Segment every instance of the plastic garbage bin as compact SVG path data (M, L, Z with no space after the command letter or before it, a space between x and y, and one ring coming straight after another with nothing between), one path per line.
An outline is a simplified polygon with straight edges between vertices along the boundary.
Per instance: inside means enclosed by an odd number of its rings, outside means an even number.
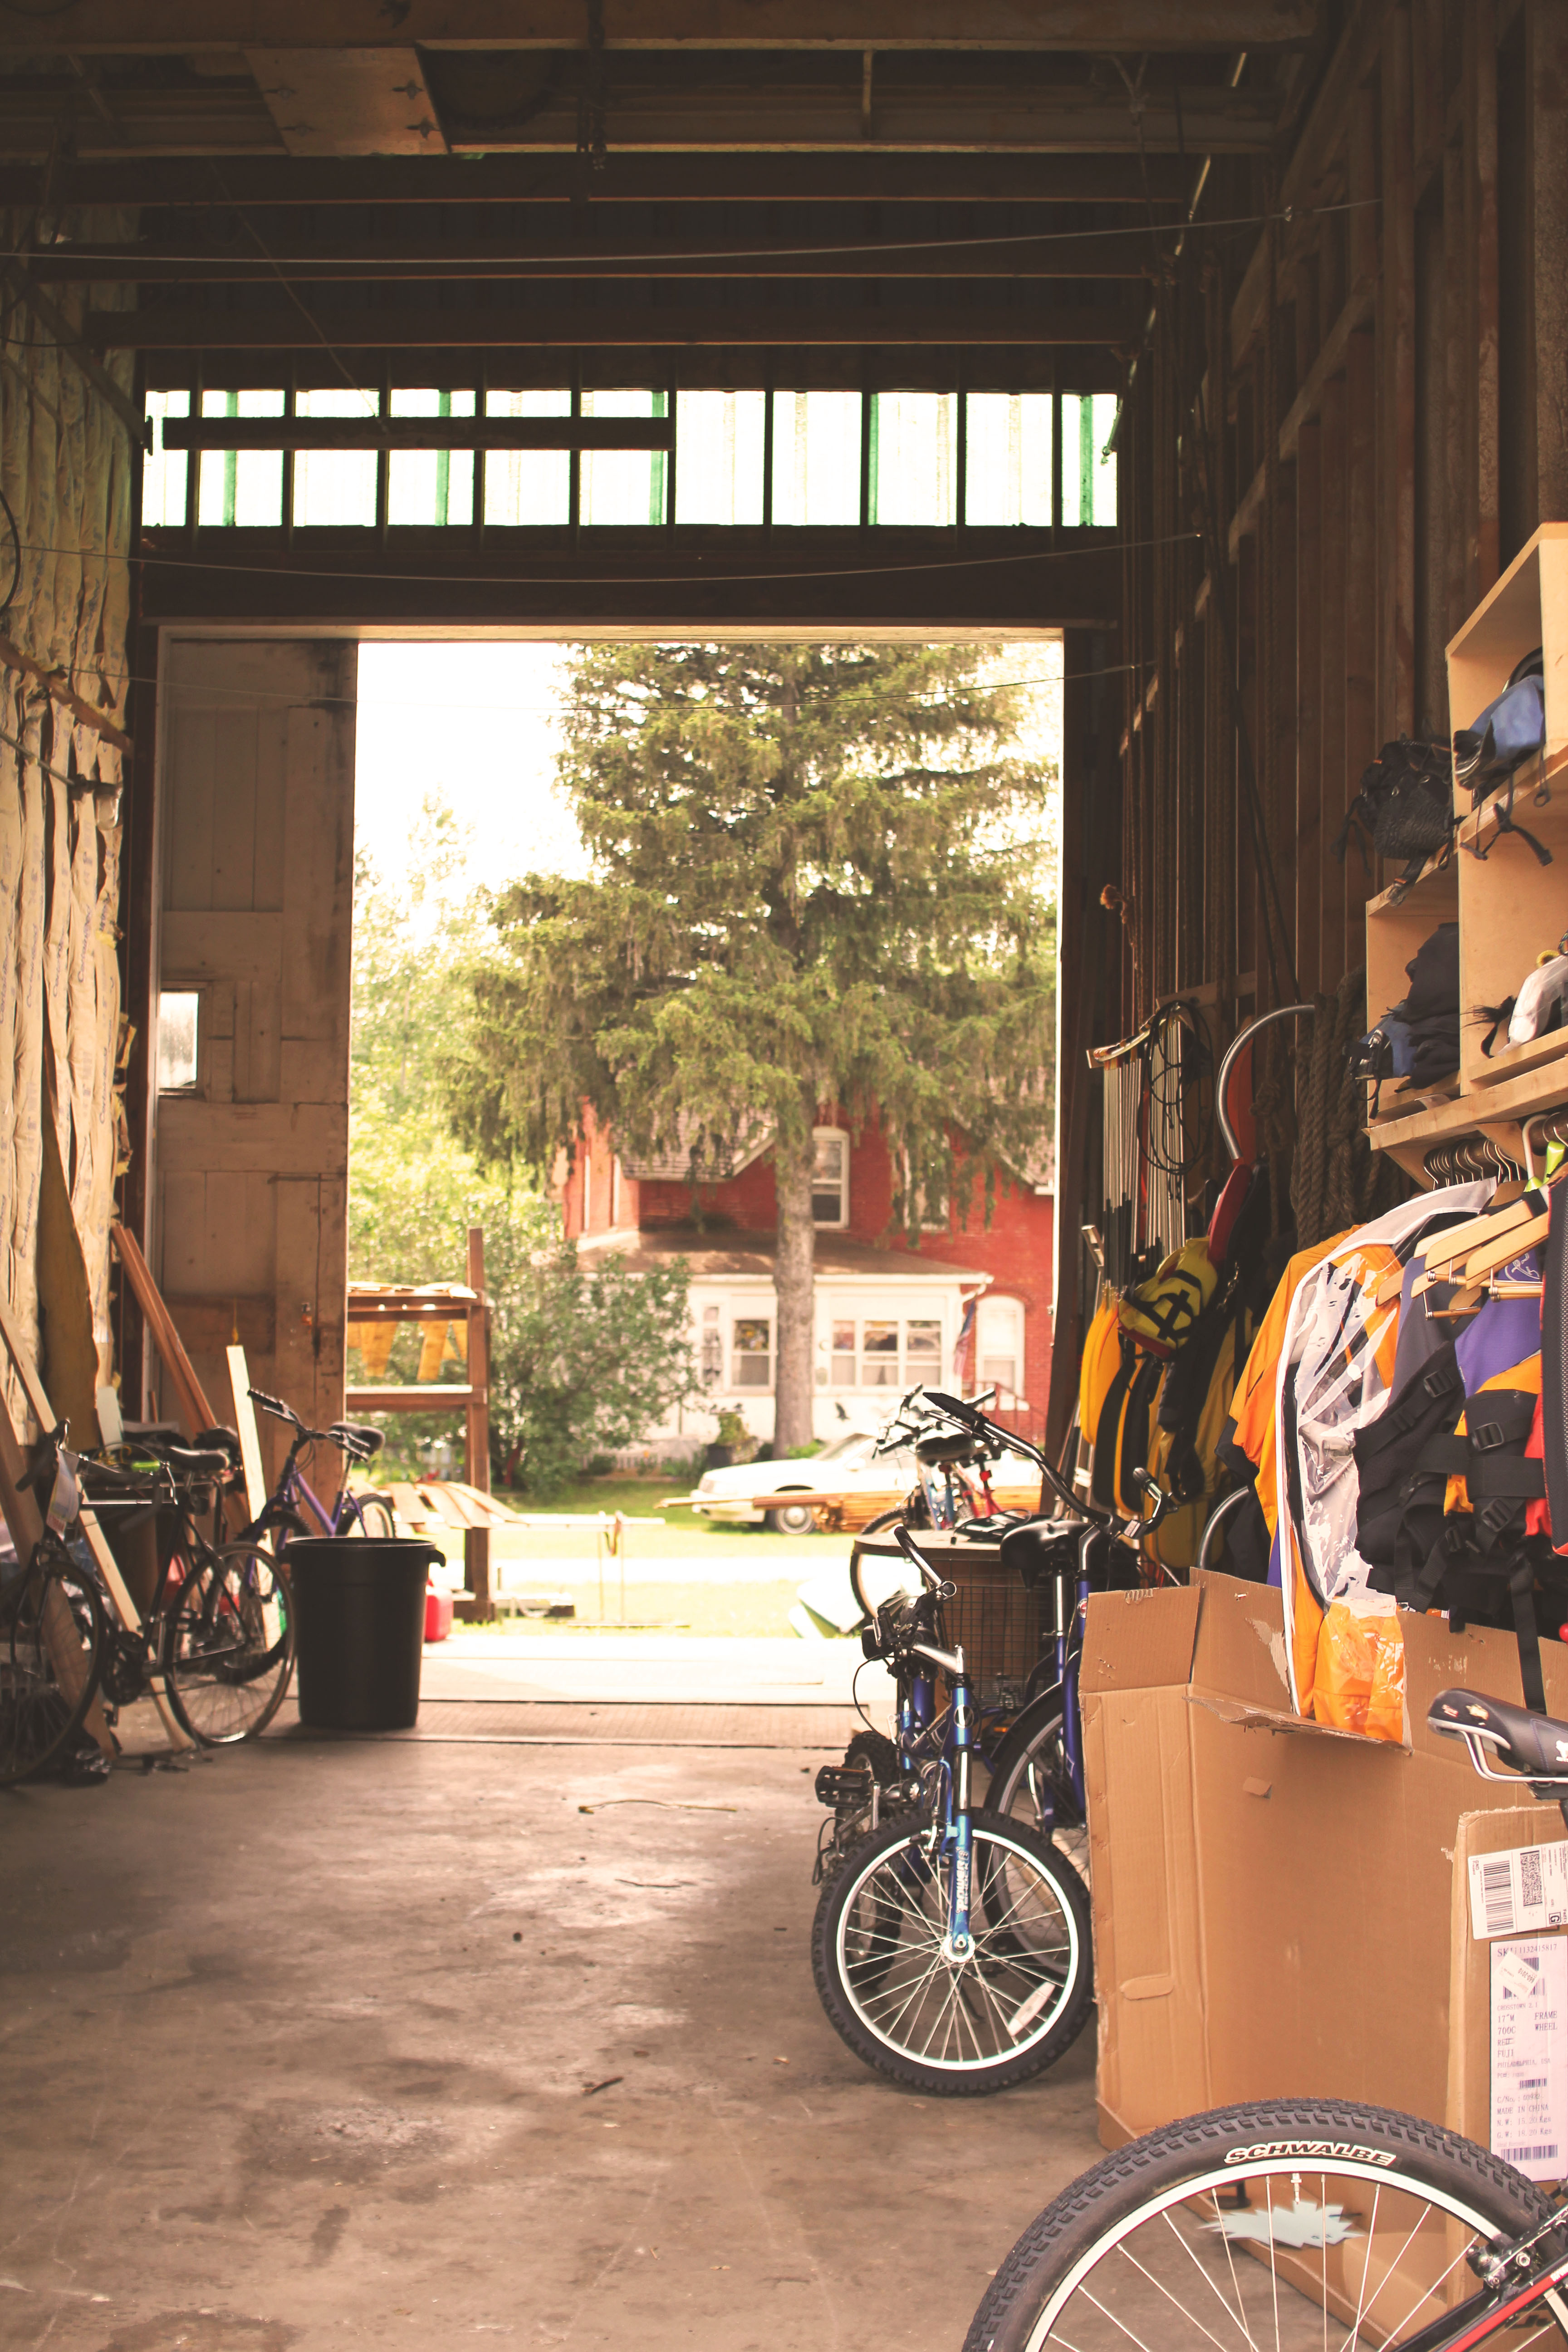
M427 1541L404 1538L301 1538L289 1542L284 1558L294 1599L299 1710L302 1723L313 1727L350 1730L387 1730L410 1728L417 1720L427 1575L442 1554Z

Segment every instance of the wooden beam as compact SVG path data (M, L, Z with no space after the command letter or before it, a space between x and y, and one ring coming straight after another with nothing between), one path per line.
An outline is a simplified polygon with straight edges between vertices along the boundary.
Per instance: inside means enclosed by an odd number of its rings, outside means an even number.
M1279 446L1280 462L1289 463L1295 457L1302 426L1321 410L1327 384L1344 370L1351 337L1372 319L1375 295L1373 280L1360 280L1352 290L1323 342L1279 429ZM1235 562L1241 539L1256 529L1264 499L1266 467L1259 467L1241 499L1229 526L1227 543L1230 559Z
M467 1280L473 1296L467 1320L467 1367L471 1389L466 1417L466 1476L468 1486L486 1496L489 1494L489 1308L486 1294L482 1227L468 1229ZM477 1616L488 1618L495 1613L491 1585L490 1529L488 1523L468 1527L465 1532L465 1584Z
M56 303L35 283L18 258L12 253L0 265L0 275L65 357L68 359L114 415L124 425L135 446L151 446L150 429L132 401L89 348L91 338L83 336Z
M1087 81L970 83L887 87L877 106L878 152L1047 154L1263 154L1271 145L1279 119L1272 91L1199 84L1150 89L1136 119L1123 94ZM811 153L864 150L858 76L851 80L740 86L723 81L615 83L607 112L607 138L617 152ZM260 93L125 84L112 93L122 131L77 117L78 154L107 159L122 153L128 142L146 155L273 155L284 143ZM578 110L575 88L519 122L447 137L452 154L576 154ZM64 91L30 79L0 88L0 147L12 154L47 153ZM411 159L408 168L422 173L438 159Z
M1142 170L1129 172L1125 157L1102 155L889 154L863 152L836 153L609 155L594 179L592 210L653 204L992 204L1094 203L1146 209ZM575 156L503 154L427 159L295 159L274 155L226 157L222 165L223 194L236 207L538 206L571 207L582 191ZM121 156L62 162L57 177L62 205L133 204L141 209L211 207L215 195L212 164L202 157ZM1148 192L1157 206L1185 210L1191 189L1191 162L1155 153L1147 158ZM0 204L28 207L37 204L38 148L34 162L0 164Z
M1184 0L1174 13L1169 0L970 0L962 10L935 0L749 0L739 8L721 0L605 0L605 43L609 50L895 50L1104 51L1266 49L1306 46L1318 22L1315 0ZM408 0L374 9L356 0L251 0L241 13L247 43L329 50L383 47L392 25L400 42L437 50L581 49L586 21L577 0ZM244 52L209 0L78 0L72 10L51 15L45 40L35 11L0 15L0 53L89 55Z
M116 1221L110 1227L110 1238L162 1360L170 1376L186 1437L192 1439L216 1423L215 1415L135 1238Z
M475 417L296 418L167 418L163 421L163 445L168 450L615 450L670 451L675 442L671 418L573 418Z
M83 331L98 348L152 352L319 349L322 339L335 350L552 350L721 346L727 348L1010 345L1134 347L1142 330L1141 313L1124 305L990 306L904 302L869 307L820 302L739 308L603 301L418 307L409 303L311 303L308 321L295 306L269 299L236 309L170 302L132 310L89 310Z
M462 1408L466 1413L475 1396L471 1385L456 1383L409 1383L375 1387L353 1387L345 1389L345 1412L381 1412L399 1411L426 1412Z

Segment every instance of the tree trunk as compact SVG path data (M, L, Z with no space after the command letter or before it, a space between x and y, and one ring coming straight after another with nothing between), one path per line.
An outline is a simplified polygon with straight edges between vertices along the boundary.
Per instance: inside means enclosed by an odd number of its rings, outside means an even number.
M774 1456L781 1458L793 1447L809 1443L813 1434L815 1290L814 1275L815 1228L811 1206L816 1149L808 1129L804 1148L793 1152L775 1150L777 1230L775 1276L778 1314L775 1385Z

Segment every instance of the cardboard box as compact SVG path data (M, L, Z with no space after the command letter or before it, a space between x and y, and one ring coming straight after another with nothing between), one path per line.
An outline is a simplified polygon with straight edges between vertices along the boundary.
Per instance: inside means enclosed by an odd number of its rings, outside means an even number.
M1426 1730L1426 1707L1439 1689L1460 1685L1520 1701L1519 1654L1511 1633L1479 1628L1454 1637L1441 1617L1405 1617L1409 1746L1399 1748L1299 1721L1287 1696L1280 1595L1210 1572L1185 1588L1096 1596L1089 1604L1082 1684L1099 2021L1100 2137L1110 2147L1182 2116L1235 2101L1298 2095L1353 2096L1451 2124L1485 2142L1489 2128L1489 1947L1470 1937L1468 1855L1561 1838L1561 1814L1477 1777L1462 1747ZM1568 1648L1544 1644L1548 1707L1568 1716Z

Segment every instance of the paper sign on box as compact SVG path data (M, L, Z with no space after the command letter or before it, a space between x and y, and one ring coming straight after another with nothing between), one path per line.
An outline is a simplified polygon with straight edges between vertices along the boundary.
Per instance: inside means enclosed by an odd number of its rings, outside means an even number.
M1534 1845L1496 1853L1471 1855L1468 1864L1472 1935L1479 1939L1532 1933L1568 1924L1568 1844L1561 1841L1552 1844Z
M1558 2180L1568 2171L1563 2145L1568 2137L1568 1941L1555 1936L1494 1942L1490 1952L1490 2145L1492 2152L1533 2180Z

